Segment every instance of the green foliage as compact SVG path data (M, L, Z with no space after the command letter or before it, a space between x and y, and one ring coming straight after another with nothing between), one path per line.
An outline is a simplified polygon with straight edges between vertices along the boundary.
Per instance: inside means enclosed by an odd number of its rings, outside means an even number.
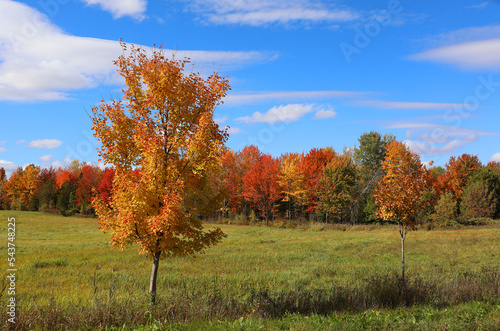
M465 189L460 207L462 216L466 219L485 217L492 217L496 209L496 203L493 192L489 190L488 185L486 181L472 181Z
M435 207L435 212L432 216L433 221L440 225L449 226L458 225L457 221L458 219L457 204L453 196L452 192L444 194L439 198Z
M249 216L249 220L250 224L257 224L259 222L259 218L256 215L255 211L252 209Z
M384 160L386 151L387 144L395 140L395 137L389 134L386 134L383 136L379 133L375 131L372 131L368 133L363 133L358 139L359 147L355 149L354 157L356 161L363 169L367 169L371 171L375 171L381 169L382 165L382 161Z
M496 167L497 168L485 167L480 167L474 171L470 178L469 177L468 186L474 183L481 182L485 183L488 188L489 192L493 193L493 200L496 206L495 215L500 215L500 168Z
M68 181L62 185L61 189L59 189L57 197L56 208L60 211L63 216L70 216L74 214L77 209L76 198L76 194L77 186L76 184L72 184Z

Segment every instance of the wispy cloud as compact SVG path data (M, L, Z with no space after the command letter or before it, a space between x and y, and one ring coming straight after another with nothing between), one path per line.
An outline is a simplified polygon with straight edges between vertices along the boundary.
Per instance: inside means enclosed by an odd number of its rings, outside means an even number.
M486 8L487 4L488 6L489 1L485 1L483 2L478 4L465 6L466 9L482 9Z
M329 107L325 109L325 106L317 106L313 104L289 104L272 107L266 113L256 112L251 115L253 116L247 116L238 118L235 120L249 124L250 123L266 123L273 124L279 122L293 122L298 120L305 115L314 111L319 112L323 111L330 114L334 111Z
M62 143L63 142L56 139L43 139L41 140L34 140L29 143L28 143L27 147L43 149L53 149L59 147Z
M441 155L452 154L458 149L470 143L477 141L480 136L489 135L499 135L497 133L451 126L427 123L419 123L408 121L398 121L385 126L391 129L406 129L406 138L405 143L415 152L421 155Z
M24 4L8 0L0 1L0 21L2 25L0 32L0 100L16 100L20 101L41 100L58 100L70 98L67 91L95 87L102 84L120 84L124 81L117 75L113 61L123 53L117 41L80 37L67 34L51 22L40 12ZM190 57L197 65L209 68L213 64L216 69L222 62L224 70L271 59L272 55L254 51L245 52L184 50L176 51L165 49L166 54L175 53L177 58Z
M488 25L486 26L482 26L468 27L437 34L418 39L415 40L415 43L421 44L423 48L438 48L453 45L461 44L469 42L484 40L496 39L500 38L500 25Z
M428 61L454 65L466 70L496 70L500 69L500 39L491 39L489 40L485 40L469 42L456 45L448 46L434 49L410 56L409 59L419 61Z
M147 7L147 0L81 0L89 5L96 5L100 6L104 10L109 12L112 14L113 18L117 19L125 16L129 16L135 19L140 21L145 18L145 14Z
M8 149L2 146L0 146L0 152L6 152L7 150Z
M360 100L358 101L353 101L352 104L363 106L371 107L381 109L393 109L408 110L412 109L435 110L439 110L460 109L468 107L477 107L477 105L468 104L460 103L444 103L422 102L391 101L377 100Z
M360 14L356 11L348 7L330 6L305 0L293 0L289 1L269 0L241 1L213 0L190 0L188 7L191 11L201 15L205 22L222 25L227 24L257 26L272 24L288 25L293 23L302 22L314 23L321 22L342 22L355 20L359 18Z
M265 91L241 93L229 94L224 99L224 103L231 105L249 104L270 101L282 101L315 100L334 98L345 98L360 97L368 94L372 94L374 92L345 91L329 90L324 91Z

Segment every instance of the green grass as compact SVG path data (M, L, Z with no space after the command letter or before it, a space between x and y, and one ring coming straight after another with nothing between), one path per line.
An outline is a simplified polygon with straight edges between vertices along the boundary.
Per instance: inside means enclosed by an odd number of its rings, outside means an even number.
M323 325L328 329L352 329L344 319L348 315L356 330L371 326L381 329L459 329L454 325L474 329L495 329L499 326L500 256L500 229L499 225L449 230L418 231L409 233L406 242L406 259L409 284L406 293L398 293L398 275L400 271L400 239L396 228L389 226L340 227L336 230L319 231L321 227L306 229L283 229L249 226L219 225L227 235L223 242L196 257L173 258L160 261L158 284L158 307L152 313L147 294L151 262L149 257L138 254L137 247L131 247L121 252L111 247L108 242L110 236L99 231L97 221L90 218L65 217L27 212L0 211L0 273L4 281L7 270L7 217L16 217L16 298L19 305L17 329L80 329L87 324L89 329L114 326L118 330L121 326L144 325L148 323L161 329L177 328L226 329L279 329L310 330ZM6 304L7 294L3 291L0 304ZM0 316L0 325L6 325L6 314ZM464 322L462 316L476 316Z

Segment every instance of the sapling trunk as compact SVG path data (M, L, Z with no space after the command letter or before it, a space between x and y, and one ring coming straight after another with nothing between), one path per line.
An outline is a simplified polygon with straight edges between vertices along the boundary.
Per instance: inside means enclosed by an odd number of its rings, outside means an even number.
M157 276L161 252L158 252L153 254L153 261L150 279L150 283L149 292L151 300L151 303L154 304L156 303L156 290Z
M406 234L406 227L401 225L399 227L400 237L401 235L401 241L402 265L402 280L404 286L405 284L405 246L404 246Z

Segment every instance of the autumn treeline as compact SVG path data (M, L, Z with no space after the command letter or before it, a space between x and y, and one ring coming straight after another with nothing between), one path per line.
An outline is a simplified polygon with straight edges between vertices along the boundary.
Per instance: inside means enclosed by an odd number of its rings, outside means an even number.
M70 165L64 168L42 168L33 164L23 167L18 167L7 180L4 169L0 168L0 207L4 209L55 212L60 213L66 217L77 213L89 215L93 215L94 211L91 205L92 198L94 193L100 194L105 200L109 200L114 174L114 168L102 169L96 165L74 161Z
M213 176L205 181L196 196L204 207L208 216L223 218L237 218L243 222L283 220L314 220L323 222L356 224L379 222L378 214L379 208L375 203L374 193L385 174L381 163L386 157L386 146L396 139L390 135L382 135L376 131L361 135L357 146L338 152L330 148L312 149L307 153L286 153L276 157L263 153L255 146L249 146L238 152L229 150L223 155L221 168ZM102 169L95 165L75 161L65 168L43 168L33 165L18 169L7 180L4 169L0 170L1 207L5 209L51 211L65 215L94 213L91 203L93 194L99 194L108 202L115 170L111 168ZM421 224L431 222L444 225L452 225L460 222L470 223L479 218L498 218L500 214L500 164L493 161L483 166L477 156L464 154L458 157L451 157L445 167L423 167L430 180L426 181L427 188L420 198L427 202L414 221Z

